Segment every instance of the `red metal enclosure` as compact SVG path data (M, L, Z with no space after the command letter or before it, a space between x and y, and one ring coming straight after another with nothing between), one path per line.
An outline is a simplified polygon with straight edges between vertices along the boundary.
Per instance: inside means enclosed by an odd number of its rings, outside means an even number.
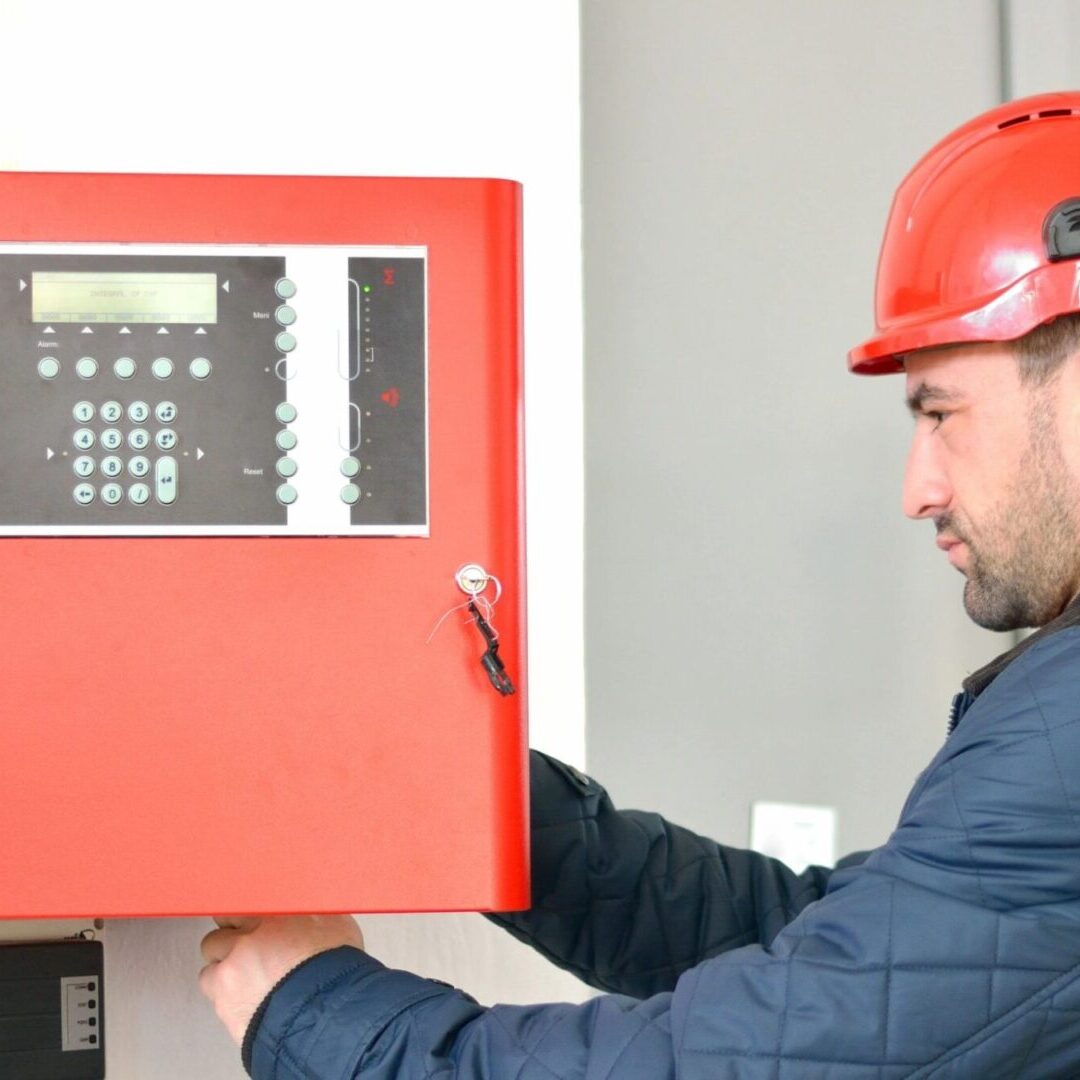
M0 917L36 917L514 909L528 904L525 600L522 442L520 187L507 181L299 177L0 174L0 243L415 246L426 247L428 536L137 535L7 535L0 539L3 752L0 756ZM430 636L443 614L468 600L454 581L457 569L472 562L498 577L502 590L494 610L499 652L517 693L498 694L480 663L485 640L463 610L456 611ZM24 423L25 402L0 400L2 423ZM41 349L0 361L33 369ZM397 408L394 386L378 385L380 407ZM116 327L98 327L94 347L104 351Z

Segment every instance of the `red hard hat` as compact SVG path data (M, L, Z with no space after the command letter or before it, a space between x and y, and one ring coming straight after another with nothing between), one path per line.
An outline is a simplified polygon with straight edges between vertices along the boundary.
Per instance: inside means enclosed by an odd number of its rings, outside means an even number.
M903 180L894 198L879 259L875 293L876 333L849 353L849 368L858 374L882 374L903 370L897 358L913 350L952 344L1015 339L1062 314L1080 310L1080 106L1080 91L1039 95L1001 105L966 123L937 144Z

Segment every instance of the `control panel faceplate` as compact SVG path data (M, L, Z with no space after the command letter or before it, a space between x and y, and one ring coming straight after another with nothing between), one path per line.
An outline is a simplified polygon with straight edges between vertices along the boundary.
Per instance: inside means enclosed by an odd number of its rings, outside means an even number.
M4 433L4 478L0 483L0 535L428 535L426 251L423 247L0 244L0 428Z

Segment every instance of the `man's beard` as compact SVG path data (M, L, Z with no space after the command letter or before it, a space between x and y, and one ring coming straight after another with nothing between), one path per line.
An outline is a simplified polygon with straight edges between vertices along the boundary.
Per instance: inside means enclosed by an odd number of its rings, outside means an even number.
M963 604L971 620L987 629L999 631L1044 625L1060 613L1076 593L1080 547L1080 493L1069 472L1054 431L1053 420L1047 409L1039 406L1029 414L1030 440L1021 460L1017 475L1004 498L979 528L976 542L947 514L936 520L937 527L967 544L969 555Z

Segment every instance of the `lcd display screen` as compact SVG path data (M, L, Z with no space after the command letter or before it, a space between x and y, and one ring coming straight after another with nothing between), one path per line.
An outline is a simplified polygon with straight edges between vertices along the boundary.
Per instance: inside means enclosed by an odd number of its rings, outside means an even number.
M32 273L32 320L36 322L213 324L217 322L217 275L213 273L160 273L43 271Z

